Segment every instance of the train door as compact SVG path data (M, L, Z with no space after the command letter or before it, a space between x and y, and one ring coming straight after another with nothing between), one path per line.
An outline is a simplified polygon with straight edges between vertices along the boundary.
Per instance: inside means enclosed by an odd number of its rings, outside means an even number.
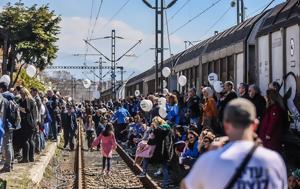
M236 87L241 83L244 82L244 54L242 53L238 54L237 53L236 58L236 84L237 85Z
M286 30L286 69L285 82L284 89L287 100L287 106L290 112L291 112L292 120L290 127L293 129L297 129L300 133L300 78L300 57L299 52L300 54L300 49L299 45L300 39L299 40L300 32L299 25L293 25L295 26L288 27Z
M268 87L269 79L269 40L268 35L264 35L266 36L259 37L258 40L258 71L259 77L258 75L259 82L260 83L258 83L263 95L265 95Z
M272 33L271 37L272 43L272 53L271 51L272 57L272 81L275 81L279 83L280 85L283 81L283 50L282 35L281 31L277 31L277 32ZM282 96L284 92L283 87L280 91L280 92Z

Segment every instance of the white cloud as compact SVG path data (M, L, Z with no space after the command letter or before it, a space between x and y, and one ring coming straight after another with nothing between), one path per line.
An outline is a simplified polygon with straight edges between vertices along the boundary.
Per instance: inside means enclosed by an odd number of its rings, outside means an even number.
M98 22L94 31L93 38L99 37L110 36L112 28L116 30L116 35L123 37L125 39L117 39L116 50L117 54L117 58L121 55L140 39L143 39L142 44L138 46L131 52L128 54L142 55L137 58L124 58L117 64L124 66L126 70L132 71L141 72L152 66L154 61L154 51L147 50L155 45L155 38L154 34L145 33L141 30L134 28L123 21L115 20L109 22L104 18L99 18ZM58 58L56 61L56 65L62 64L69 65L82 65L83 61L83 57L71 57L73 53L85 53L85 45L84 40L87 36L89 25L89 18L73 17L62 17L60 40L57 42L60 49ZM111 42L108 38L103 40L92 41L92 44L96 46L102 53L110 57L111 47ZM183 45L183 40L177 36L171 36L170 38L172 46L172 49L182 49ZM98 57L88 57L89 62L95 61ZM89 53L98 53L92 49L89 48ZM167 39L167 35L165 38L165 46L168 46ZM70 56L68 61L67 55Z

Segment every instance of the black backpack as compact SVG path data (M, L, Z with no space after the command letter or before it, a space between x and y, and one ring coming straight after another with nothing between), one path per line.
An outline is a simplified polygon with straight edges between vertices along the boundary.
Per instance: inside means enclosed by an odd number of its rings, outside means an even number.
M19 107L15 102L11 100L10 102L9 100L9 107L11 112L10 114L10 118L9 122L13 125L14 129L18 129L21 128L21 117Z
M167 157L167 162L170 162L172 160L175 153L174 144L174 134L172 130L173 129L170 129L167 135L164 139L162 145L162 150L163 154L166 153Z

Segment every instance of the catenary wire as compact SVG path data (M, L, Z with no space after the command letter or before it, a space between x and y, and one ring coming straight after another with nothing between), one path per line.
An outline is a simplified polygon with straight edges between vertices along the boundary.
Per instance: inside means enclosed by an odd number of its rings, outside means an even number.
M191 0L186 0L186 2L172 15L169 19L169 21L173 20L175 16L183 10L188 4L189 2L190 4Z
M105 29L114 18L123 10L130 1L131 0L127 0L117 11L108 21L103 27L102 29Z
M180 26L172 32L171 31L171 35L175 34L177 32L193 21L208 11L214 7L223 0L218 0L211 5L196 15L191 18L186 22Z

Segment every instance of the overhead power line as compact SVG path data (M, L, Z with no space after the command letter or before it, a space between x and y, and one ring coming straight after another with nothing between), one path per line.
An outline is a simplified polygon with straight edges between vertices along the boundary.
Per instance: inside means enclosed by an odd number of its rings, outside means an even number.
M276 1L274 0L273 2L272 0L270 5L270 3L270 2L261 7L258 9L257 9L254 11L248 14L250 15L247 16L248 18L256 14L263 9L265 9L265 7L268 7L273 3ZM262 12L264 12L263 10Z
M96 25L99 18L103 3L103 0L101 0L98 10L96 16L94 24L92 28L90 38L92 38L92 36L93 36Z
M223 19L226 14L230 11L232 7L229 7L217 20L213 23L214 24L210 26L206 31L203 36L203 37L207 35L211 30L212 29Z
M186 0L186 2L172 15L169 19L170 22L173 18L174 20L174 17L184 9L188 4L189 2L190 4L191 0Z
M196 15L188 20L188 21L183 24L172 32L171 31L171 35L175 34L176 32L180 30L193 21L208 11L218 4L218 3L222 1L223 0L218 0L211 5Z
M105 29L114 18L123 10L130 1L131 0L127 0L117 11L108 21L103 27L102 29Z

